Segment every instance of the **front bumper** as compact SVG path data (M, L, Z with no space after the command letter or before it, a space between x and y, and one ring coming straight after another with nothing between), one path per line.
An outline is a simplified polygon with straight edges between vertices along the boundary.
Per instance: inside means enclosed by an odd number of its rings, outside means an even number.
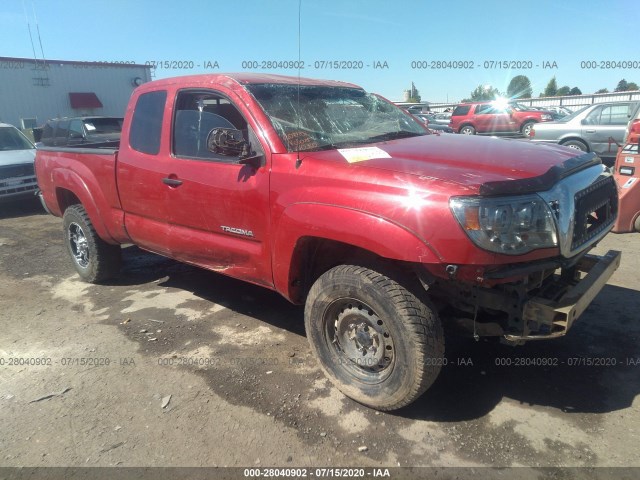
M568 288L564 294L556 300L535 297L524 302L523 315L524 332L519 335L507 334L503 336L507 341L516 342L560 337L566 334L573 324L583 313L620 265L622 252L610 250L604 256L586 255L575 266L575 271L587 274L573 286ZM541 331L546 333L532 333Z

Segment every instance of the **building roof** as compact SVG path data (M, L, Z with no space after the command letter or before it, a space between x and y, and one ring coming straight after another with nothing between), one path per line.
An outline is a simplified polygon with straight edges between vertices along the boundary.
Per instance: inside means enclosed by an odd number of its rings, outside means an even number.
M69 60L47 59L24 58L20 57L0 57L0 61L5 62L21 62L35 64L66 65L102 67L120 67L122 68L139 67L152 69L151 65L127 63L106 62L88 61L75 61Z

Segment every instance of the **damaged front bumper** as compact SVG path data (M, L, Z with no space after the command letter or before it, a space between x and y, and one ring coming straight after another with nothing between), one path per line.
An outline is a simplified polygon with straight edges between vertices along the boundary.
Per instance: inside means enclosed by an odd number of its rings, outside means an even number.
M523 333L518 335L505 334L504 338L510 342L519 342L533 340L554 338L563 336L583 313L620 265L621 259L621 251L610 250L604 256L586 255L575 265L575 274L586 273L585 277L579 280L577 284L568 288L566 292L559 298L555 300L537 297L532 298L524 303L522 318L524 325Z
M612 250L602 256L588 255L562 262L547 261L534 265L510 267L490 273L492 278L512 278L516 275L523 280L489 287L478 285L472 286L453 281L436 283L429 290L442 304L441 314L447 319L446 324L453 332L481 337L501 337L504 342L517 345L527 341L555 338L565 335L574 323L587 308L620 265L621 252Z

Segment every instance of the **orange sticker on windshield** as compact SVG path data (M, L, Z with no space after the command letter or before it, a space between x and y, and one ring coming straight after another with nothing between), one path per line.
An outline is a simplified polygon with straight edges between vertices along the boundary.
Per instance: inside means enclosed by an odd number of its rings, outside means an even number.
M299 151L310 150L318 148L319 144L306 132L302 131L294 131L286 133L286 140L288 144L289 149L293 151Z

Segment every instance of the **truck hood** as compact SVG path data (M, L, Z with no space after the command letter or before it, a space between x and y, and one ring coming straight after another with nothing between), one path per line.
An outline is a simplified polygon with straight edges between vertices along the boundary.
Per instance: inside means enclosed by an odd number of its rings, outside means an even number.
M481 137L461 135L428 135L367 145L363 147L376 147L388 154L390 158L373 158L351 163L352 167L381 169L459 184L469 190L479 193L483 185L501 183L517 180L520 185L528 179L539 178L549 173L552 168L561 169L567 160L574 159L570 168L575 169L582 161L575 150L560 146L535 144L525 140L514 140L491 137ZM311 153L318 160L348 162L338 149ZM593 154L583 160L590 165L594 163ZM537 187L545 187L539 183ZM521 191L520 187L513 191Z
M0 167L4 166L24 164L33 163L35 158L35 149L28 149L24 150L0 150Z

